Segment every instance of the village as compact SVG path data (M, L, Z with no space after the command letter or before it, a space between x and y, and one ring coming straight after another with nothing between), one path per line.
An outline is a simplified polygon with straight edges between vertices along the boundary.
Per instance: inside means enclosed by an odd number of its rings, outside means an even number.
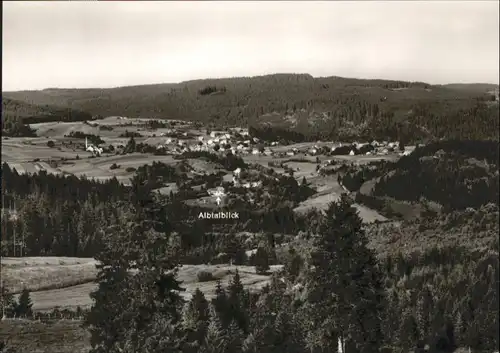
M225 131L212 131L206 134L201 134L192 130L186 131L181 128L172 128L160 133L161 137L167 137L164 142L157 143L156 150L162 150L167 154L181 154L188 151L204 151L214 153L231 153L235 155L272 156L279 158L301 155L313 156L324 155L364 155L385 156L391 154L408 155L412 149L400 148L398 142L379 141L346 143L324 142L292 144L288 145L277 141L262 141L255 137L251 137L247 128L229 128ZM124 146L118 144L118 149Z

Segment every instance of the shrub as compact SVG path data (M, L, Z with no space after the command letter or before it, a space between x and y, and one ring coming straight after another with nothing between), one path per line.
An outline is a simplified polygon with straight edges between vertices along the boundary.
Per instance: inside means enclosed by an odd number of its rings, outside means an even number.
M126 172L132 172L136 171L136 168L132 167L128 167L124 170L126 170Z
M215 278L211 272L207 271L201 271L197 273L197 278L199 282L203 282L214 281L215 279Z
M110 167L111 170L117 169L121 167L115 163L113 163Z
M55 145L55 143L51 140L50 139L47 143L47 145L49 148L53 148Z

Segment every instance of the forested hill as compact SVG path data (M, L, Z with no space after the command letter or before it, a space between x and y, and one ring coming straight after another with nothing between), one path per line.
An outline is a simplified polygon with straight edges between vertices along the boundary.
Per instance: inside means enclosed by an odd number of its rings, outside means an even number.
M299 131L313 138L365 137L372 138L422 140L432 138L498 139L498 107L493 93L476 88L434 86L426 83L382 80L368 80L333 77L316 78L306 74L276 74L264 76L187 81L176 84L163 84L123 87L107 89L50 89L35 91L3 92L4 97L36 105L51 105L71 108L88 112L92 115L165 118L200 121L216 125L259 125L267 123L289 130Z
M21 119L22 123L27 124L52 121L80 121L89 120L93 117L88 113L62 106L55 106L47 104L33 104L20 100L11 99L4 96L2 99L2 121L9 121L12 119Z

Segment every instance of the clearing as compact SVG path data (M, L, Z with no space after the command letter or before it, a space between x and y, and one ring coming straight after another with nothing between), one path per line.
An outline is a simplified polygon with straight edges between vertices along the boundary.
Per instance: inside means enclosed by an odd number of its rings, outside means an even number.
M33 309L37 311L48 311L57 307L74 309L78 306L85 307L92 305L89 293L96 288L95 280L97 273L95 266L97 262L93 259L86 258L40 257L7 258L2 258L2 273L6 286L12 291L18 292L24 288L30 289L33 302ZM186 291L181 294L188 299L197 287L209 298L213 297L216 284L216 280L221 280L222 284L226 285L237 269L240 274L243 285L253 291L257 291L264 287L269 281L269 274L263 275L256 274L254 266L206 265L185 265L179 268L178 277ZM198 281L197 275L201 271L211 272L215 280L203 282ZM270 273L279 270L281 265L271 266Z

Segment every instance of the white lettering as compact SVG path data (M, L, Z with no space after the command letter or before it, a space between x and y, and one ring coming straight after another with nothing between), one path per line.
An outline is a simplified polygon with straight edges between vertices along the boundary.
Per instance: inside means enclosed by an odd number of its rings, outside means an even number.
M200 212L198 218L201 219L239 219L239 213L237 212L219 212L215 213L211 212Z

